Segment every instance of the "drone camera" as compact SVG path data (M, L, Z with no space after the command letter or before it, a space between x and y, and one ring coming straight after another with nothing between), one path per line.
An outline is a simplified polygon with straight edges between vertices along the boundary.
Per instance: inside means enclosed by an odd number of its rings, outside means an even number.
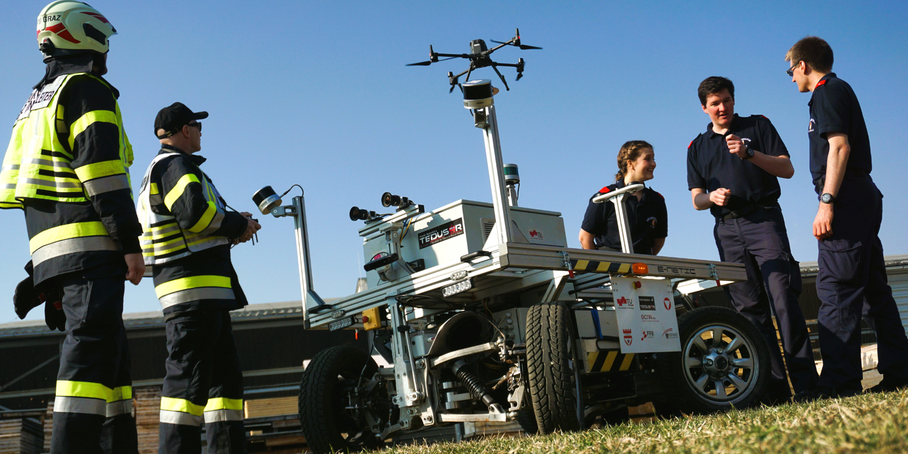
M471 54L479 54L488 50L486 43L481 39L471 40L470 44Z
M282 202L281 197L277 195L271 186L265 186L253 195L252 199L263 215L267 215L280 206Z

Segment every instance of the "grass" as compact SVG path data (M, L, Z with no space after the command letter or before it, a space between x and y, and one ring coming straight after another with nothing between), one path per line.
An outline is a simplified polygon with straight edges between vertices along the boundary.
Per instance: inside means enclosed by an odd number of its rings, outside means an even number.
M394 447L379 452L386 454L532 453L813 453L824 454L866 452L881 453L908 453L908 389L899 392L861 395L848 398L823 400L809 403L767 407L703 416L693 416L662 420L649 424L627 423L579 432L511 438L488 438L455 443Z

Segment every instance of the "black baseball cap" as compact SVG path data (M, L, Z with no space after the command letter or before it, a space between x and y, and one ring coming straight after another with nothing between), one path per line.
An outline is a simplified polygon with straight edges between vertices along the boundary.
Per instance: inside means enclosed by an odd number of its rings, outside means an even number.
M176 102L171 105L160 110L155 118L154 129L155 136L161 139L166 138L171 136L193 120L199 120L207 118L209 114L205 111L199 112L193 112L181 102ZM162 135L156 134L161 128L165 131Z

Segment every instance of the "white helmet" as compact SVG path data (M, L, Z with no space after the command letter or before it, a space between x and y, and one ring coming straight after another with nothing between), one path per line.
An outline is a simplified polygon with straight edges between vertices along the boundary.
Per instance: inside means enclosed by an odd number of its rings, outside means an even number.
M105 54L109 49L108 37L116 34L116 30L104 16L86 3L69 0L58 0L49 4L42 10L37 19L37 38L40 50L48 57L77 54L92 51Z

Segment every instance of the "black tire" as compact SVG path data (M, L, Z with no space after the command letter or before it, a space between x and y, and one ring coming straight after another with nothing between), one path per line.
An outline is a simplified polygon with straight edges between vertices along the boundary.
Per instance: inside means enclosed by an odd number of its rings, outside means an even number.
M665 393L666 403L669 410L676 409L686 413L706 413L736 408L745 408L759 402L767 390L771 372L769 349L755 325L733 310L721 307L705 307L683 314L678 320L682 351L658 355L658 369L669 389Z
M577 397L573 339L571 327L571 315L569 309L562 303L540 303L530 307L527 318L527 356L528 384L534 412L539 433L550 433L556 430L567 431L580 430L580 425L577 413Z
M375 417L380 417L381 411L374 407L383 403L386 396L375 395L382 391L377 389L365 396L363 386L369 382L378 370L375 361L360 349L350 345L333 347L322 351L313 358L306 369L301 380L298 406L302 432L310 449L315 453L350 452L379 447L383 443L370 430L365 421L365 412L372 410ZM357 408L352 411L348 407Z

